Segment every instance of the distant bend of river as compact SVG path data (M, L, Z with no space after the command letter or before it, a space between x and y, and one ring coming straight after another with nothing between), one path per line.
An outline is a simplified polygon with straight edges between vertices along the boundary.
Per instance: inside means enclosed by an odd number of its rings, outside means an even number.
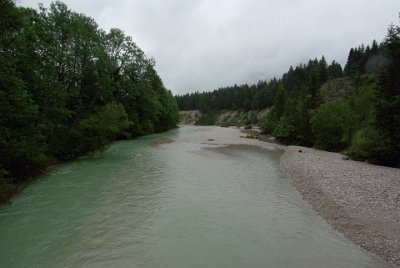
M275 267L319 267L386 267L381 262L371 257L328 226L303 200L279 169L279 158L282 152L244 145L220 146L209 144L217 127L184 127L167 133L145 137L136 140L116 142L105 152L73 162L60 165L54 168L50 175L41 177L29 186L14 200L12 205L0 208L0 267L172 267ZM225 129L226 133L238 130Z

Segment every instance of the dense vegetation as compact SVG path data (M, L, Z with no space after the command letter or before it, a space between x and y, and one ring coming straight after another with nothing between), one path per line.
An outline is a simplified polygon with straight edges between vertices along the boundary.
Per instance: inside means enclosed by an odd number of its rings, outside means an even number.
M175 127L179 117L177 105L170 91L165 89L161 80L154 69L154 60L147 58L142 50L127 36L120 29L112 29L107 33L100 29L91 18L71 11L62 2L55 2L47 9L40 7L39 11L15 6L13 0L0 0L0 201L5 201L14 190L16 183L39 173L53 162L73 159L86 153L101 149L115 139L121 139L159 132Z
M343 70L340 64L334 61L329 66L324 58L311 60L306 64L302 64L294 68L290 67L289 71L283 75L281 79L273 79L269 82L261 81L256 85L244 85L218 89L212 92L187 94L182 96L176 96L179 108L183 110L199 109L204 113L206 118L220 110L226 109L259 110L270 107L270 111L262 121L261 126L263 132L274 136L283 143L309 146L334 151L344 151L355 159L366 160L376 163L392 166L400 166L400 27L393 25L389 27L387 36L383 42L379 44L375 41L370 45L352 48L349 53L347 62Z
M197 92L178 96L175 97L177 101L180 110L200 110L207 113L207 112L215 110L234 110L243 109L244 111L255 110L260 110L268 108L272 106L276 91L278 87L282 82L293 88L305 78L302 77L308 74L302 73L304 68L313 68L320 63L326 68L326 78L321 78L326 80L327 78L331 79L343 76L342 66L334 61L329 67L323 57L319 62L318 60L310 61L307 66L300 65L295 70L291 67L288 73L284 75L281 80L273 79L269 82L265 81L260 81L255 85L244 85L220 88L211 92L205 92L201 93ZM292 77L295 75L299 77Z

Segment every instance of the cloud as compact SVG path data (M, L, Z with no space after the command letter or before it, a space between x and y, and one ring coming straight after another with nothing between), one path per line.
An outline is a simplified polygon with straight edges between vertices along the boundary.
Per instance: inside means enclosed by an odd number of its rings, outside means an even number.
M64 2L72 9L92 17L96 20L100 27L106 30L115 27L122 29L150 56L155 58L157 63L156 68L167 87L176 94L195 91L211 90L223 86L246 83L254 83L261 79L269 79L280 75L288 69L290 65L294 66L311 58L325 56L328 61L336 60L344 64L350 48L364 43L369 44L374 39L380 41L385 37L387 25L398 22L397 14L400 10L400 2L396 0L329 0L325 1L311 0L190 0L98 0L94 1L66 0ZM16 3L24 6L37 7L37 1L20 0ZM48 6L50 1L46 0L43 5Z

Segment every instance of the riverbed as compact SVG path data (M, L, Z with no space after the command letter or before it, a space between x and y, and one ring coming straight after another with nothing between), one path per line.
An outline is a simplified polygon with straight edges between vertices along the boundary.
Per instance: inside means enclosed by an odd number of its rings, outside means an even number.
M215 267L387 267L386 265L346 239L343 235L332 229L302 198L279 167L279 159L284 151L280 146L242 138L239 130L215 127L184 127L167 133L145 137L136 140L116 142L104 152L53 168L49 175L41 177L31 184L8 206L0 208L0 267Z

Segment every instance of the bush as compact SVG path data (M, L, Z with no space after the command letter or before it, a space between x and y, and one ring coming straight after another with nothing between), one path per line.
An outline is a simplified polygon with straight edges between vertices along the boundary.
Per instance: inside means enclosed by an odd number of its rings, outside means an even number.
M376 159L386 151L387 143L380 134L375 127L371 126L363 128L356 132L352 140L352 143L350 147L347 152L347 154L356 160L363 160L368 159L374 162L378 161Z
M65 152L65 155L59 157L63 159L71 159L89 152L93 152L102 149L118 137L123 137L128 135L125 131L131 126L131 122L128 121L127 115L122 105L120 104L109 104L105 106L97 108L95 112L87 117L81 120L72 128L66 141L64 141L68 144L64 144L63 148L68 148L73 149L69 152Z
M346 102L339 101L325 104L321 106L316 110L311 119L311 129L315 139L314 143L317 148L328 150L338 150L343 149L349 145L353 128L352 126L354 121L351 110Z
M275 127L279 121L276 114L275 114L274 110L271 110L261 121L260 127L263 134L271 134L274 130Z
M287 117L283 116L277 124L276 124L272 133L272 135L278 139L278 140L284 142L282 143L286 143L290 142L289 140L295 130L293 125L290 124Z

